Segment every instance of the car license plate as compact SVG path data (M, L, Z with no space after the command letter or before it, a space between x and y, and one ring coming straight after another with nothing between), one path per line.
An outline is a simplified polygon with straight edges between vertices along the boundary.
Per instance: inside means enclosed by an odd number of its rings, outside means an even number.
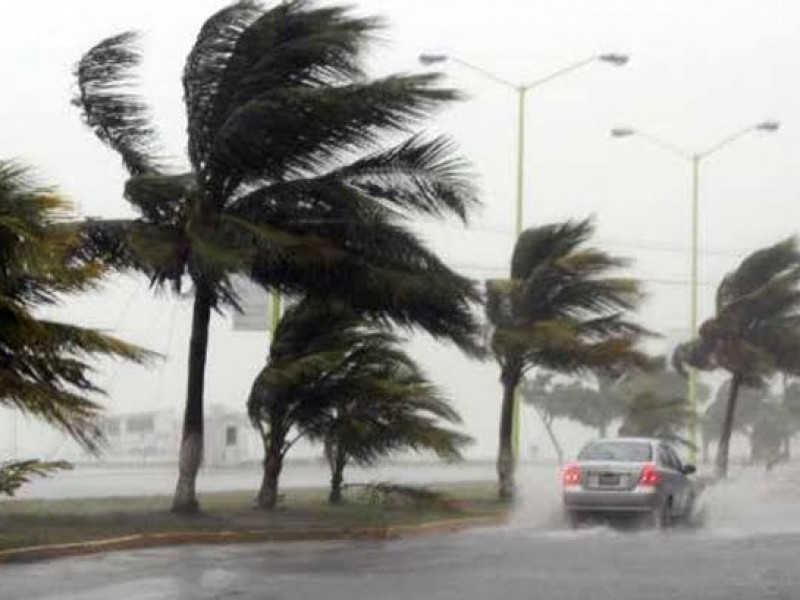
M599 476L599 485L602 487L620 487L620 475L611 473L601 473Z

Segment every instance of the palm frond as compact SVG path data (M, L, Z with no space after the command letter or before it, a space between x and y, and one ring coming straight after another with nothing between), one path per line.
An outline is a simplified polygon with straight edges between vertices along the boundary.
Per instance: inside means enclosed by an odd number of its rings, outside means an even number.
M341 153L362 151L372 148L387 134L405 132L414 124L429 116L431 111L458 98L456 92L437 86L441 76L435 74L396 76L335 87L297 87L276 89L236 108L217 131L209 161L219 173L215 187L223 180L238 181L265 176L273 180L284 178L303 177L335 165ZM296 131L304 131L304 136L297 137Z
M342 181L357 188L368 196L404 211L414 211L435 216L444 216L448 211L453 213L465 221L468 210L477 203L476 192L463 159L455 157L453 142L444 136L427 140L420 136L413 136L404 142L388 150L373 154L332 172L324 177Z
M551 263L562 260L582 244L586 242L593 232L593 225L591 219L581 221L570 221L533 228L523 231L516 243L512 257L511 266L511 277L515 279L525 279L529 277L532 270L542 264Z
M81 59L75 69L78 91L72 102L81 110L83 119L101 141L120 154L125 167L133 176L158 171L159 161L155 156L156 143L154 129L150 123L148 106L129 89L136 81L133 72L140 62L141 55L136 46L137 34L133 32L126 32L104 40L89 50Z
M218 95L229 91L221 90L221 81L231 55L241 35L257 17L260 11L259 4L246 0L235 3L215 13L204 24L187 59L183 76L184 98L187 111L189 134L189 155L194 171L202 182L207 169L210 150L216 132L212 125L212 119L215 113Z
M0 463L0 495L14 496L18 489L31 481L33 477L47 477L56 471L60 470L71 469L71 465L64 461L51 461L25 460L23 461L12 461Z

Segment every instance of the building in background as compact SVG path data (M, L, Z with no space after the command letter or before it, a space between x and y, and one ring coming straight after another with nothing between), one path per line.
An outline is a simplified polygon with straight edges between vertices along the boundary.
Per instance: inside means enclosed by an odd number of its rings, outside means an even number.
M169 409L127 413L119 413L105 416L102 427L107 439L107 446L98 461L135 464L140 463L172 463L176 461L180 444L182 421L176 413ZM233 466L260 460L263 454L262 444L257 433L243 412L235 411L220 404L212 404L207 409L205 423L204 464L208 466Z

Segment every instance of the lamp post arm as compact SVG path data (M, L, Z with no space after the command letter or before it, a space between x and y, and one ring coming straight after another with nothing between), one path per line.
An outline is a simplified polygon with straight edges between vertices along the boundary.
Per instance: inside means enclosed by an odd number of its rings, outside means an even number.
M645 131L637 130L635 135L663 149L684 159L689 160L694 156L681 147L665 139Z
M594 56L594 55L569 65L541 78L526 84L522 86L526 91L539 86L559 77L563 76L590 64L598 60L598 56Z
M754 131L758 126L751 125L743 129L741 129L730 135L724 138L704 151L698 154L699 158L704 158L722 149L737 140Z
M456 57L450 57L449 60L477 73L499 84L516 90L520 88L520 86L495 74L488 70Z

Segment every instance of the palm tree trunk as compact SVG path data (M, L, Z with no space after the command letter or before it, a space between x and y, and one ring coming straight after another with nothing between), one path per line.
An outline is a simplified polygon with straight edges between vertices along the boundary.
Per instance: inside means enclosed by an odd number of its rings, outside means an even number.
M347 460L345 453L341 445L334 445L332 455L331 466L332 470L331 485L329 496L329 503L334 505L341 504L342 500L343 473Z
M211 294L204 284L198 282L194 301L192 327L188 363L188 371L187 394L179 459L179 475L172 506L172 512L187 514L195 513L200 509L196 496L196 480L202 460L203 452L203 401L211 305Z
M598 425L598 433L600 438L603 438L607 437L607 433L608 423L604 421Z
M262 483L256 499L256 504L258 508L270 511L275 509L278 499L279 479L283 464L283 454L282 450L284 441L283 436L279 434L279 428L272 427L267 436L265 447L266 452L265 455Z
M514 479L515 459L512 445L515 393L520 377L519 370L506 365L501 376L501 381L503 389L499 435L499 447L497 463L497 469L499 484L499 498L503 501L513 500L515 495L515 483Z
M733 375L731 382L729 395L717 453L716 467L718 476L726 479L728 471L729 453L730 441L733 429L736 406L741 381L738 375Z

